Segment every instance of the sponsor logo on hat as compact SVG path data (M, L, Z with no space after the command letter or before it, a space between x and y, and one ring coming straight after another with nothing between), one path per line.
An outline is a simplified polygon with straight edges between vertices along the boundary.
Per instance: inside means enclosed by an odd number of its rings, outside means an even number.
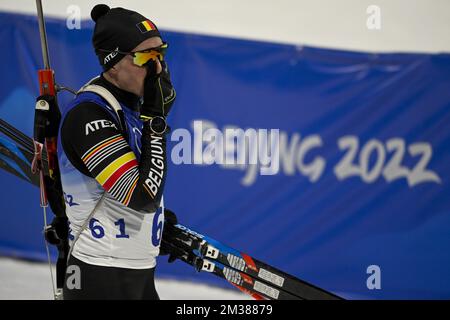
M141 22L136 25L137 27L141 32L141 33L145 33L156 29L155 25L149 20L146 20Z
M104 64L106 64L110 61L115 57L117 56L119 49L119 47L116 48L116 49L107 55L104 59Z

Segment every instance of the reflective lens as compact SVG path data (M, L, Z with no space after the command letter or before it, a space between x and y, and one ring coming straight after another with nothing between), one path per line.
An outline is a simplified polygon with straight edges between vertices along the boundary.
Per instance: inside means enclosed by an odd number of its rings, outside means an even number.
M156 61L157 58L161 61L165 59L164 58L168 45L165 43L159 47L146 50L139 51L137 52L133 52L133 62L135 65L142 66L148 62L150 60Z

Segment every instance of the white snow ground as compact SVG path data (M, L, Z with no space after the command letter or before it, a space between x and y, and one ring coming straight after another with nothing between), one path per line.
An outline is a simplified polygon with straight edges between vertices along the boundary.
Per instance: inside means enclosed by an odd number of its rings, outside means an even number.
M46 300L53 299L52 294L50 275L48 264L44 263L30 262L26 261L0 257L0 300ZM196 283L174 280L156 279L156 285L160 298L164 300L248 300L252 298L238 291L234 291Z

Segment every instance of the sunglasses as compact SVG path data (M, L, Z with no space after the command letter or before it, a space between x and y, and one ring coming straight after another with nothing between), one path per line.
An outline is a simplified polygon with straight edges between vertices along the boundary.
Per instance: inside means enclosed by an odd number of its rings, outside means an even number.
M131 55L133 58L133 63L138 66L142 66L146 64L150 60L156 61L158 59L163 62L168 46L168 44L164 42L161 46L133 52L125 52L116 50L112 51L110 50L98 49L99 51L106 52L111 52L118 53L124 55Z

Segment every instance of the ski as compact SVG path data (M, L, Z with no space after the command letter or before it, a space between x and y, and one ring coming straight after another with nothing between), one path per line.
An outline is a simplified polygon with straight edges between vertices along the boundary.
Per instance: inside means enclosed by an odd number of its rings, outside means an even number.
M310 300L340 300L342 298L332 293L322 289L282 271L228 246L212 238L190 229L180 224L175 225L167 223L165 226L164 237L172 242L180 243L186 248L198 253L199 257L206 259L233 269L261 282L303 299Z
M266 283L260 281L244 273L224 265L219 262L200 257L195 252L184 246L177 240L169 241L162 239L162 245L169 249L171 256L184 262L194 267L197 272L208 272L225 280L238 289L257 300L303 300L296 296L282 290L280 290Z

